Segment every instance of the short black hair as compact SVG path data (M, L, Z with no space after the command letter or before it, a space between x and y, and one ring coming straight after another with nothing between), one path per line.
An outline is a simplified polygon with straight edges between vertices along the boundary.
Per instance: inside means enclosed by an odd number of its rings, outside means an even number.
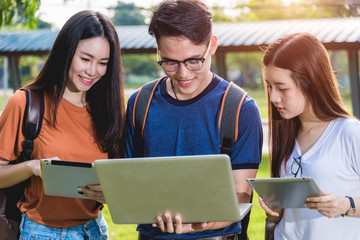
M194 44L199 45L204 43L207 44L211 37L212 33L212 16L207 6L201 0L165 0L158 5L153 12L153 15L149 27L149 35L155 36L157 43L161 36L185 37L191 40Z

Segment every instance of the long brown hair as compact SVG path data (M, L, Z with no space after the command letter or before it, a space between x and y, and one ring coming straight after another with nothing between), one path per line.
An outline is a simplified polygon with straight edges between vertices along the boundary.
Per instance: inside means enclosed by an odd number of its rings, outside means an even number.
M34 81L25 87L37 91L47 93L51 100L54 106L52 114L53 118L53 125L56 126L56 118L57 110L64 93L68 79L68 76L74 54L81 40L101 36L105 37L108 41L110 46L110 57L105 75L86 92L86 100L88 104L94 130L94 136L97 143L104 152L108 152L110 158L121 155L122 148L123 129L125 125L125 109L124 86L122 73L121 54L119 39L115 27L109 18L100 13L88 10L76 13L68 20L60 31L55 41L51 51L41 71Z
M308 100L311 104L316 115L320 119L326 121L330 121L340 117L351 117L350 113L345 109L339 92L337 80L333 72L328 54L322 43L312 35L307 33L298 33L285 36L268 46L263 59L263 66L273 66L291 71L291 76L295 84ZM270 100L268 91L266 91L268 102L269 134L271 169L271 175L279 178L281 165L288 160L293 150L295 143L295 139L298 133L300 125L300 119L297 117L290 119L283 119ZM266 83L264 79L265 87Z

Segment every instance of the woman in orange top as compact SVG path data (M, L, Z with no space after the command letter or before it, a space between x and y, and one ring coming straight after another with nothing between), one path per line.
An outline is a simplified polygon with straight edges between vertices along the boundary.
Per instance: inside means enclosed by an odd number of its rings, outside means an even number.
M44 195L41 177L40 158L53 158L71 161L92 162L97 159L110 158L120 155L120 151L125 112L119 39L114 26L110 20L102 14L91 11L82 11L71 17L65 24L59 33L48 58L43 68L34 82L25 87L45 94L45 111L40 134L34 141L34 148L31 160L19 164L9 165L9 161L17 158L22 149L22 144L24 137L21 130L26 100L24 91L17 91L9 100L0 117L0 188L8 188L31 177L31 182L24 192L25 197L17 204L23 214L20 226L20 239L44 237L55 239L61 235L62 239L108 239L107 227L101 212L104 200L101 190L99 186L90 186L90 189L81 189L87 196L91 196L95 200L75 198L63 198Z

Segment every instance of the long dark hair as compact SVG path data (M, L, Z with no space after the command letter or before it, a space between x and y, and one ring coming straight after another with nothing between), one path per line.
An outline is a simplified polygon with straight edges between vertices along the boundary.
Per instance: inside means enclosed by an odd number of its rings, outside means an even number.
M285 36L279 39L267 48L263 61L263 66L273 66L291 71L291 75L296 85L304 95L310 102L317 117L322 120L326 121L330 121L340 117L351 117L350 113L344 107L338 87L338 83L333 71L327 51L321 42L311 34L305 33L299 33ZM281 165L287 161L291 155L300 126L300 119L297 117L290 119L283 119L270 100L268 91L267 90L268 101L269 133L271 168L271 175L277 178L280 174Z
M211 13L205 4L199 0L166 0L161 2L154 11L149 26L149 34L156 37L157 43L161 36L185 37L191 40L195 45L208 44L209 41L212 35L212 17Z
M56 126L56 115L59 104L63 96L67 83L69 71L73 57L80 40L101 36L105 37L108 41L110 46L110 58L107 65L107 70L104 76L86 92L86 101L88 105L88 110L91 115L95 138L102 151L109 153L109 157L120 156L121 141L124 124L125 108L124 90L123 81L119 39L115 28L111 20L102 14L91 11L81 11L71 17L65 24L59 33L55 41L52 49L42 69L34 81L25 87L37 91L46 93L51 100L52 105L52 111L53 125Z

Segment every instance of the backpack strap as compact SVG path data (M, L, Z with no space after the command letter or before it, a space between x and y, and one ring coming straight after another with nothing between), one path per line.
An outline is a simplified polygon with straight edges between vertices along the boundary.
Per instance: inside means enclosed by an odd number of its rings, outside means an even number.
M237 141L238 135L238 125L240 110L243 102L247 94L244 90L232 82L230 82L223 96L219 116L220 144L221 153L231 155L231 147L233 143ZM142 87L136 95L133 107L133 117L132 115L133 126L140 132L142 137L150 104L155 90L160 82L167 77L162 77L162 78L149 82Z
M44 111L44 96L38 92L32 91L29 89L25 89L26 97L26 104L24 113L23 117L22 132L25 138L22 144L23 149L20 155L17 160L18 163L25 161L30 160L33 149L33 140L39 135L42 124L43 117Z
M237 141L238 137L238 125L241 107L244 100L247 94L244 90L232 82L230 82L223 96L219 116L220 145L221 153L231 156L232 153L231 148L232 144ZM241 221L241 235L239 236L239 240L248 239L247 232L249 221L250 211ZM252 194L251 198L250 202L252 202Z
M149 107L155 90L161 81L167 77L163 77L149 82L142 87L140 89L136 96L133 107L133 114L132 118L133 122L133 126L140 131L142 138Z
M221 153L226 154L230 156L231 154L231 147L233 143L237 141L238 137L238 124L241 106L247 94L244 90L232 82L230 82L224 94L222 99L218 122L219 126L220 134L220 145Z

